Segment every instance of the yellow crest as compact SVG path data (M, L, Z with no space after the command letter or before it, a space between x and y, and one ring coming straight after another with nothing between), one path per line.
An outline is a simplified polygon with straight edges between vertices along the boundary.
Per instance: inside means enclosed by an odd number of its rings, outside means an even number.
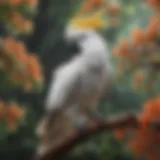
M106 27L106 24L103 16L104 16L105 9L101 9L98 11L94 12L89 15L82 15L80 14L76 16L72 19L71 18L70 25L76 28L85 29L101 29Z

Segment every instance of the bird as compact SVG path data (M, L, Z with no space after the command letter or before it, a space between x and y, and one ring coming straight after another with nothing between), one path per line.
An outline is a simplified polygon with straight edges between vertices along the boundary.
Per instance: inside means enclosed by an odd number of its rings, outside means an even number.
M112 86L114 77L112 64L111 61L111 56L105 38L96 30L104 27L104 21L101 17L103 13L100 11L94 13L87 17L74 17L66 27L64 31L64 39L69 49L77 53L69 61L65 62L59 66L52 72L52 76L45 102L45 108L46 112L42 119L39 123L36 129L36 134L40 139L40 143L36 153L39 155L43 155L61 141L63 137L71 133L73 128L77 128L79 132L83 132L83 129L88 120L93 119L102 119L98 111L98 108L101 98L109 92L110 85Z

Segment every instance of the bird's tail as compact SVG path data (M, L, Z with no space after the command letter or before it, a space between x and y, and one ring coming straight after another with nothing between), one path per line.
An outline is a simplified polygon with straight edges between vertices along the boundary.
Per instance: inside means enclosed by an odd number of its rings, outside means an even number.
M73 127L72 123L70 119L66 113L67 112L61 111L57 111L55 112L51 112L49 113L45 116L43 118L38 125L38 126L36 129L36 133L39 138L40 142L38 147L37 149L37 153L35 154L41 155L45 154L47 152L52 148L56 147L56 145L58 145L60 141L64 139L66 136L72 132Z
M44 137L46 133L46 131L47 133L51 125L54 126L55 121L59 118L61 117L59 116L63 113L57 111L55 112L51 112L53 111L49 112L44 116L43 117L40 121L36 129L36 135L40 138Z

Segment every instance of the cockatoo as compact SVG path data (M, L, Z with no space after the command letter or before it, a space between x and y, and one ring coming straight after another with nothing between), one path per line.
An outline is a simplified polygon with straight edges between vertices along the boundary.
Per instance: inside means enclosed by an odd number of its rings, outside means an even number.
M74 18L65 30L64 37L65 40L68 44L77 54L71 59L67 62L57 68L53 73L51 82L50 86L46 100L46 115L39 125L37 129L37 133L41 140L40 145L37 152L42 155L51 148L63 138L63 136L68 134L71 130L74 125L82 131L85 124L89 119L96 117L96 110L99 103L102 97L109 91L109 87L112 85L113 75L112 67L111 63L110 56L106 42L102 36L96 31L97 28L101 28L104 24L102 19L100 17L100 13L94 13L92 16L85 18L86 17Z

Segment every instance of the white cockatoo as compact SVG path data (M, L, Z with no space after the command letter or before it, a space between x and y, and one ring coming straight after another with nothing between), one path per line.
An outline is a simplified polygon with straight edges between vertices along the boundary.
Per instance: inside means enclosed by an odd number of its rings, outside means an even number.
M44 154L48 150L55 145L62 136L67 135L68 131L73 127L73 121L77 126L78 128L83 130L83 127L87 120L96 116L96 109L100 101L100 100L109 89L112 84L113 76L112 67L111 63L110 56L105 39L95 30L95 29L104 27L103 19L101 19L102 14L101 10L87 17L77 17L72 20L67 27L64 34L64 38L67 43L78 52L75 57L74 57L67 62L57 68L53 73L51 82L48 94L46 100L46 115L39 125L37 129L37 133L41 139L41 144L38 149L38 154Z

